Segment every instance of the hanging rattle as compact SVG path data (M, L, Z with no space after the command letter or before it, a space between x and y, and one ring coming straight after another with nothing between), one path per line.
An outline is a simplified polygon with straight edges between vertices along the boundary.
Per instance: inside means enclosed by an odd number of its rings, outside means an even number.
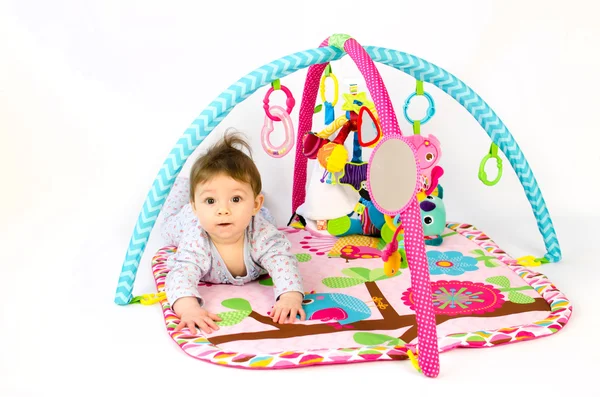
M397 273L400 269L403 258L398 249L398 242L397 238L399 233L401 229L399 222L399 214L394 219L394 224L396 228L391 241L387 245L382 252L382 259L384 263L383 271L386 276L391 277Z
M444 171L442 167L438 165L442 153L439 140L432 134L425 136L421 136L421 126L427 123L435 114L436 110L434 101L430 94L425 91L423 86L424 82L417 79L415 92L411 93L405 101L403 109L405 118L413 127L413 135L406 138L416 149L417 159L420 163L421 173L420 179L421 179L422 190L417 195L418 200L422 201L435 190L438 184L439 180L443 175ZM422 96L426 98L428 103L428 107L424 118L419 120L415 120L409 117L408 110L411 100L416 96Z
M498 146L494 143L492 143L489 150L488 154L484 157L480 163L479 171L478 176L483 183L488 186L493 186L497 184L500 180L502 176L502 169L503 167L501 158L498 154ZM495 180L489 180L485 169L487 162L492 159L496 159L497 174Z
M333 122L335 118L334 109L338 101L339 91L339 86L338 79L332 71L331 64L328 64L325 69L324 73L320 81L320 96L322 101L325 108L325 125L329 125ZM326 89L325 84L327 78L331 78L333 82L334 90L334 95L332 103L327 100L325 93Z
M291 91L286 87L280 84L280 80L276 80L272 83L272 87L268 90L263 101L263 107L265 111L265 118L263 127L261 131L261 143L265 152L276 158L281 158L290 152L294 145L294 129L292 120L290 115L295 104L295 100L292 95ZM283 123L285 138L284 142L278 146L273 145L270 140L270 136L274 129L274 123L279 121ZM286 95L286 108L279 106L269 104L269 96L276 90L282 90Z
M436 111L435 106L433 99L430 94L425 91L424 92L423 81L417 79L416 84L416 88L415 92L411 93L405 101L403 108L405 118L413 127L413 131L415 135L420 135L420 127L429 121L434 115ZM424 118L420 120L413 120L408 114L408 109L410 105L411 99L416 96L423 96L427 99L428 103L428 107Z

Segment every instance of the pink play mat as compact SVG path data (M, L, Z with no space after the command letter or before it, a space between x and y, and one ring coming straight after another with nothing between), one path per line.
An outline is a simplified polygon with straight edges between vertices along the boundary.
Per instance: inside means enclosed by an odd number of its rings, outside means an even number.
M190 356L206 362L242 368L294 368L303 366L408 359L409 353L416 353L418 342L413 298L408 267L389 279L384 273L378 253L382 243L376 238L356 236L338 238L287 227L283 228L293 245L293 251L297 256L306 287L305 308L310 319L292 324L274 324L268 316L273 303L272 283L268 276L243 286L199 284L199 289L206 301L207 309L219 314L223 320L219 330L207 336L201 334L191 335L186 328L179 332L173 331L179 320L165 299L161 303L168 333L181 349ZM444 352L459 347L481 348L529 340L554 334L567 324L572 310L570 302L544 275L519 265L482 232L469 224L448 223L443 244L437 247L426 246L431 281L438 338L439 351ZM163 292L166 273L165 260L175 251L176 247L163 247L154 256L152 264L158 292Z

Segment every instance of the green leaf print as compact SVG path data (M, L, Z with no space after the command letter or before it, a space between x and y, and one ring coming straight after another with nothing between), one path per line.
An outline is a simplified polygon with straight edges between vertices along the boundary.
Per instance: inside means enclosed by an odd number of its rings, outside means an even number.
M534 289L528 285L517 287L510 287L510 281L507 277L503 276L494 276L486 279L486 281L501 287L500 290L502 292L508 292L508 297L509 301L519 304L528 304L533 303L535 299L516 291L523 290L529 290Z
M370 271L369 269L361 267L354 267L352 268L346 268L342 270L342 273L347 276L351 278L355 278L360 279L364 281L369 281L370 279L369 277Z
M470 252L473 254L478 255L478 256L474 258L479 262L483 261L485 266L489 268L492 268L500 266L499 265L495 256L488 256L485 251L480 249L477 249Z
M340 277L328 277L322 280L322 282L324 285L330 288L346 288L361 284L365 282L365 280L356 278Z
M494 276L486 279L487 282L497 285L504 288L509 288L510 286L510 282L508 278L504 276Z
M529 296L528 296L516 291L510 291L508 295L508 298L511 302L519 304L529 304L535 302L535 299Z
M370 281L377 281L381 280L395 277L401 274L400 270L390 277L386 275L385 275L383 268L376 268L371 270L370 269L369 280Z
M232 326L237 324L241 322L245 319L250 315L251 311L243 310L237 310L233 311L223 312L217 314L221 319L222 321L215 322L220 326Z
M247 300L240 298L232 298L230 299L224 300L221 304L225 307L231 309L239 311L252 311L252 308L250 304Z
M379 334L367 332L356 332L353 337L355 341L360 344L370 346L387 344L390 346L396 346L405 344L401 339L393 337L383 334Z
M309 254L305 253L299 253L295 254L296 257L299 262L307 262L311 260L312 258L313 257Z

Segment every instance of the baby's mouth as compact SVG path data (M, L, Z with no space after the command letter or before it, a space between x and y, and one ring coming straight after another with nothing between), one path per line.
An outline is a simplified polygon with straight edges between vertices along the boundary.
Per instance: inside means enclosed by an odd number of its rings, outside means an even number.
M232 225L232 223L229 223L225 222L223 223L219 223L218 226L221 227L226 227Z

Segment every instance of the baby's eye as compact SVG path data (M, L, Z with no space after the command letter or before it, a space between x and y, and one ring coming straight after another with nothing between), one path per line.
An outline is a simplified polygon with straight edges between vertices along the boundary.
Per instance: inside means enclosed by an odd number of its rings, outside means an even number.
M232 198L232 201L235 203L239 203L241 201L241 197L237 196L236 196Z
M215 200L212 198L207 198L206 200L205 198L205 203L209 205L211 205L215 203Z

